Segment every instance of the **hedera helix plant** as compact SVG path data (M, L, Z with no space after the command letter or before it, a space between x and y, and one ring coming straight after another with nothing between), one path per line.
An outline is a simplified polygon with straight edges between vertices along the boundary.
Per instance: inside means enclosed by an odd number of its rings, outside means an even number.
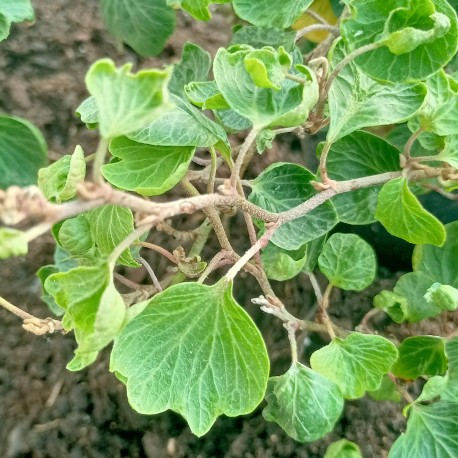
M88 156L80 147L47 166L46 144L38 130L22 119L0 116L0 216L5 226L0 229L0 258L25 255L30 241L51 229L56 241L55 262L37 271L43 286L43 299L57 317L40 320L0 297L0 304L23 319L25 329L36 334L73 331L78 345L68 370L80 370L92 363L101 349L112 344L110 370L126 385L129 402L136 411L150 415L170 409L182 414L195 434L204 435L220 415L236 416L250 413L265 399L263 415L299 442L315 441L331 431L341 415L345 400L369 395L377 400L406 401L407 427L392 447L389 457L458 457L458 333L443 336L415 335L399 342L373 332L367 323L373 313L384 311L395 323L418 322L458 308L458 221L444 225L421 205L418 194L434 191L455 200L458 181L458 83L455 79L458 43L456 4L442 0L347 0L341 5L309 0L232 0L234 14L248 23L235 29L230 45L211 56L197 45L186 43L180 63L164 68L133 72L130 63L118 68L108 58L94 62L85 79L90 96L75 110L83 122L101 134L98 150ZM365 225L378 221L395 236L415 244L412 271L400 277L392 291L381 291L374 299L374 308L356 329L343 329L327 314L333 290L362 291L374 281L377 267L374 249L359 236L335 231L336 224ZM269 377L269 359L261 333L232 293L243 288L242 270L256 278L262 295L252 299L263 311L282 321L291 346L291 366L286 373ZM248 166L285 131L302 136L320 133L325 140L318 146L319 170L308 170L299 163L275 162L252 180L243 179ZM158 2L131 0L101 3L113 18L138 11L152 23L166 25L169 5L180 6L198 19L209 20L209 0ZM319 305L314 322L294 316L276 294L269 280L287 281L304 274L310 279ZM298 331L328 335L330 342L303 361L296 338ZM19 10L23 2L1 2L1 26L33 17L30 9ZM174 267L159 276L141 256L141 250L156 250ZM330 445L325 457L362 456L358 445L343 439ZM146 266L152 283L139 286L119 273L122 269ZM248 250L237 254L231 241L243 231L238 224L230 230L229 220L243 214ZM189 230L178 230L173 217L189 214ZM139 53L151 37L138 36L135 46L122 36ZM171 243L162 247L154 243L159 231L168 235ZM216 252L202 251L215 236L220 247ZM315 274L318 269L328 281L323 292ZM233 134L246 138L238 148L229 140ZM427 381L414 400L415 380ZM121 295L121 282L132 291Z

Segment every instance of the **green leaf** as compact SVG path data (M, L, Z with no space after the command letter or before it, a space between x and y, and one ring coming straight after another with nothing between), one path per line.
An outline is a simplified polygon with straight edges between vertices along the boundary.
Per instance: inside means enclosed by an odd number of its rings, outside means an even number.
M306 245L300 249L293 251L285 250L270 242L263 250L261 254L261 258L266 275L270 279L280 281L285 281L294 277L300 273L307 259L307 247Z
M397 357L397 349L390 341L380 336L363 334L355 332L344 339L335 337L330 344L313 353L310 360L312 368L337 384L347 400L362 397L367 390L372 391L379 387L385 374L389 372Z
M186 283L175 285L154 296L143 312L128 323L115 342L111 357L110 371L119 373L125 381L130 405L140 413L153 414L172 409L185 417L193 433L200 436L207 432L221 413L231 417L249 413L261 402L265 392L269 369L269 363L264 343L258 330L248 315L233 299L231 285L220 282L211 287L194 283Z
M337 233L332 235L326 242L318 259L318 264L321 272L327 277L331 284L345 290L350 290L361 291L370 285L375 278L377 265L375 253L372 247L360 237L354 234L345 234Z
M280 90L264 88L259 87L254 84L245 66L245 60L258 51L249 46L241 45L227 49L221 48L216 55L213 68L215 79L221 93L231 108L239 114L252 122L255 129L259 130L267 126L283 126L287 127L299 125L307 119L310 111L315 105L318 99L318 86L315 74L303 66L304 73L295 72L304 80L306 84L301 84L288 80L283 83Z
M435 376L428 379L428 380L423 387L421 393L419 397L415 399L414 404L426 401L430 401L438 397L443 393L447 383L447 378L440 376ZM408 411L412 405L411 403L404 408L403 412Z
M458 134L458 127L456 121L458 117L458 94L451 87L449 78L442 69L426 81L428 92L425 103L419 111L409 122L409 129L414 132L421 128L424 132L431 132L440 136L445 136L454 134Z
M134 220L132 212L129 208L122 207L114 205L106 205L91 211L87 215L91 229L92 237L101 253L108 257L112 252L127 236L133 232L134 228ZM129 267L139 267L139 264L133 258L129 249L126 249L118 259L117 262Z
M437 305L441 309L451 311L457 310L458 304L458 290L449 285L442 285L436 282L427 290L424 296L427 302Z
M302 271L306 273L310 273L314 271L318 264L318 259L321 252L326 241L326 235L317 238L307 243L306 259L306 263L303 267Z
M156 55L160 53L169 37L172 35L175 29L175 12L166 4L166 0L102 0L101 5L103 18L109 31L116 39L129 45L137 53L144 57Z
M109 265L104 263L97 266L85 267L78 267L65 272L57 273L49 276L45 282L45 290L53 296L58 306L66 312L66 318L75 330L75 336L79 346L76 354L94 353L107 345L121 329L124 323L126 312L126 308L121 295L116 290L113 284L111 269Z
M275 139L276 133L272 129L266 128L265 128L258 133L256 139L256 143L257 153L261 153L268 149L272 148L273 144L273 140Z
M329 177L337 181L354 179L389 172L400 170L400 153L397 149L381 138L364 131L356 131L333 143L328 154L327 169ZM348 224L369 224L376 221L375 214L378 196L381 186L374 186L369 188L361 189L341 194L332 198L339 220Z
M195 18L202 21L209 21L212 17L209 10L209 4L218 4L229 3L231 0L167 0L167 4L173 6L179 6L186 11Z
M98 351L94 352L84 353L77 352L76 350L75 355L71 361L66 365L66 369L73 372L79 371L92 364L96 359L99 353Z
M155 121L143 128L129 134L128 138L137 142L153 145L172 146L195 146L206 147L215 145L219 142L222 144L224 153L230 156L230 147L224 129L206 117L202 112L186 102L176 97L172 97L172 100L176 106L171 110L164 114Z
M28 250L28 242L27 237L25 232L10 228L0 227L0 259L5 259L16 256L21 256L27 254Z
M388 375L384 375L381 383L379 387L375 390L367 392L369 396L373 399L377 401L387 401L400 402L401 396L395 384Z
M63 222L58 231L58 235L56 238L60 246L71 255L78 257L93 253L95 249L95 243L91 231L91 226L87 216L84 213Z
M24 119L7 116L0 116L0 189L4 189L14 185L23 187L36 184L37 180L38 170L47 165L47 147L44 139L40 131L33 125Z
M362 458L361 450L358 445L346 439L341 439L341 440L334 442L328 446L325 453L324 458Z
M292 52L295 46L295 32L283 30L273 27L263 27L259 28L254 26L250 26L246 27L241 27L234 31L230 44L233 45L243 44L251 46L254 48L262 48L266 46L270 46L277 49L282 45L288 52Z
M182 97L184 94L184 88L188 83L195 82L200 82L207 81L209 72L211 68L211 55L195 44L189 42L184 45L181 61L174 65L170 81L168 85L170 92Z
M96 104L95 98L91 96L84 100L78 107L75 112L78 117L86 124L88 128L93 129L98 127L99 118L97 105Z
M444 390L440 394L442 400L449 401L458 402L458 337L454 337L446 342L445 347L445 351L448 361L448 371L445 378L445 383Z
M458 429L458 403L445 401L441 401L430 405L424 405L416 404L411 407L406 430L397 440L393 446L389 454L389 458L428 458L432 457L449 458L455 458L458 454L458 436L456 432Z
M331 86L329 93L329 102L330 124L327 140L333 142L362 127L396 124L406 121L418 111L424 102L427 92L425 84L381 84L365 75L354 62L348 64L341 70ZM331 51L330 61L332 68L345 57L346 51L343 41L341 40L336 43Z
M444 147L437 157L439 161L440 160L446 162L454 168L458 168L458 135L449 135L444 140Z
M256 26L261 27L275 27L281 29L285 29L291 26L313 2L313 0L258 0L255 2L248 0L233 0L233 5L236 15Z
M434 31L430 41L416 42L417 46L408 52L401 54L392 54L386 45L360 56L354 61L362 70L375 79L395 82L424 80L438 71L451 60L458 48L457 18L455 12L445 0L388 0L384 1L376 0L351 0L350 6L351 16L341 21L341 30L342 36L350 51L372 43L381 42L387 37L385 33L397 33L410 27L422 31L434 30L437 25L437 13L447 16L450 26L447 32L441 36ZM410 30L407 29L406 33L408 46Z
M90 93L94 97L98 111L100 134L107 139L127 134L142 127L155 120L170 108L167 87L170 70L161 71L157 70L142 70L135 74L130 73L133 64L127 64L117 69L113 61L109 59L103 59L93 63L86 76L86 84Z
M419 244L426 243L441 246L445 242L446 234L445 229L441 222L435 217L424 209L416 197L410 190L408 186L407 181L404 177L389 181L384 185L379 193L376 214L377 220L381 222L388 232L411 243Z
M442 375L446 372L447 366L447 358L446 360L444 341L442 338L434 336L415 336L404 340L398 348L399 356L391 371L398 377L413 380L420 376L424 375L429 376Z
M76 196L78 184L84 180L86 173L86 166L83 149L77 144L73 155L65 155L49 166L38 171L38 185L45 196L50 201L59 203L63 201L69 200Z
M317 193L310 182L316 179L313 174L303 167L297 164L283 163L278 162L270 166L252 182L252 191L249 197L249 201L269 211L277 213L288 210L306 201ZM326 202L309 213L295 220L281 225L273 235L271 241L277 246L286 250L298 250L306 243L317 238L331 230L337 222L335 210L330 202Z
M250 120L242 116L233 110L231 109L223 109L221 110L215 110L214 113L217 120L224 128L227 132L232 133L252 128L253 124Z
M32 5L30 0L2 0L0 7L0 42L9 36L11 23L14 23L26 21L33 21L35 17Z
M188 99L195 105L202 108L203 110L210 109L225 109L230 108L221 93L215 81L206 81L204 82L192 82L185 86L185 92Z
M294 363L284 375L270 378L267 389L266 396L267 405L262 414L266 420L278 423L290 437L300 442L308 442L316 440L322 437L333 429L343 409L344 402L340 391L336 384L314 371L299 363Z
M125 137L117 137L110 142L110 151L118 160L102 166L102 173L106 180L118 188L135 192L147 196L158 195L162 194L175 186L186 173L195 151L195 147L180 147L154 146L135 142Z

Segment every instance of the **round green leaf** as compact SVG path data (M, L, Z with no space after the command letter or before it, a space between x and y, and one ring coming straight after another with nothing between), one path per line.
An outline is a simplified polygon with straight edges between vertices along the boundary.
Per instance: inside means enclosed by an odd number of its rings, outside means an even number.
M337 385L321 375L299 363L294 363L284 375L270 378L266 394L267 407L263 411L263 415L266 420L278 423L286 432L289 436L300 442L308 442L316 440L322 437L333 429L343 409L344 401L341 393Z
M361 450L358 445L346 439L342 439L329 445L325 453L324 458L362 458Z
M33 125L24 119L7 116L0 116L0 189L4 189L14 185L22 187L32 185L37 183L38 170L47 165L47 147L44 139L40 131Z
M279 281L285 281L294 277L300 273L306 262L308 256L307 251L307 245L298 250L292 251L285 250L270 242L269 242L265 249L264 248L261 254L261 258L265 272L268 278Z
M385 374L389 372L398 355L396 347L388 340L380 336L363 334L355 332L344 339L334 338L330 344L313 353L310 362L313 369L336 383L340 388L346 400L362 397L367 390L373 391L379 387Z
M331 284L345 290L353 290L358 291L362 290L371 284L375 277L377 265L375 253L372 247L360 237L354 234L334 234L327 240L318 259L318 264L321 271L328 279Z
M126 384L129 401L135 410L145 414L155 414L171 409L183 415L196 435L201 436L208 431L219 415L237 416L251 412L261 401L264 395L268 378L269 366L265 345L259 332L249 316L233 299L231 285L220 282L212 287L195 283L186 283L175 285L154 296L144 311L128 323L116 340L111 357L110 370L119 374Z

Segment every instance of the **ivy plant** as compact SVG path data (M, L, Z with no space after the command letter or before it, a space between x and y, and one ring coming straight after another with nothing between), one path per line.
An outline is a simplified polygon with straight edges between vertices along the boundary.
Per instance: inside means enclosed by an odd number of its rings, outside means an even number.
M389 453L389 457L450 458L458 456L458 331L449 330L440 335L410 335L402 341L368 325L369 318L378 313L398 324L439 318L458 309L458 220L445 224L422 206L422 195L432 192L457 201L458 175L458 82L455 78L458 43L457 3L444 0L345 0L341 6L327 1L169 0L101 0L101 10L110 32L142 56L158 54L173 31L177 8L199 20L209 20L213 8L232 8L235 27L231 43L213 56L197 45L186 43L180 61L161 69L133 71L131 63L118 68L109 57L97 61L87 71L86 82L88 97L74 110L81 121L100 133L98 149L86 152L78 145L49 165L46 143L39 130L26 120L2 113L0 121L0 259L26 255L29 243L49 230L56 240L54 262L38 270L44 300L55 316L39 319L1 297L0 304L23 320L24 329L36 334L73 331L78 346L67 368L80 371L95 361L101 349L111 347L110 371L124 384L133 410L154 415L169 409L183 415L195 435L204 435L221 415L240 416L262 407L264 416L300 443L318 440L334 429L346 402L366 396L398 403L408 421ZM332 292L337 289L350 292L367 290L377 276L377 258L373 247L353 230L357 225L380 224L391 234L415 246L411 272L403 273L392 289L373 293L374 306L359 324L347 329L328 310L341 307ZM251 301L284 326L291 349L291 365L285 373L271 372L264 337L245 308L243 271L256 278L260 294ZM246 180L245 171L282 134L319 137L317 168L307 169L315 152L307 151L289 163L286 157ZM310 282L317 304L314 321L290 313L291 298L280 298L270 281ZM14 0L0 4L0 40L7 37L12 23L34 19L29 0ZM343 438L328 447L325 457L362 456L360 446ZM326 343L308 356L302 352L302 336L319 332ZM170 266L161 271L141 256L152 249ZM126 271L145 267L149 279L140 285L126 277ZM177 228L176 216L187 220L184 230Z

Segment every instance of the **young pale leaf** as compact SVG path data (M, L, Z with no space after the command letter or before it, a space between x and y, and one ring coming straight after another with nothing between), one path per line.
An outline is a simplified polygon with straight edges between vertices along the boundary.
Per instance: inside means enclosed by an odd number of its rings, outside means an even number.
M345 290L351 290L360 291L366 288L373 282L376 273L377 263L375 253L372 247L360 237L354 234L343 234L337 233L332 235L326 242L318 259L318 264L321 272L327 277L331 284Z
M187 172L189 165L195 151L195 147L180 147L154 146L135 142L125 137L117 137L110 142L110 151L118 160L102 166L102 173L106 180L118 188L136 192L144 196L160 195L174 187Z
M18 230L4 227L0 227L0 259L6 259L10 257L19 256L27 254L28 250L28 241L26 235L26 233Z
M83 149L77 144L73 155L65 155L49 166L38 171L38 185L45 196L48 200L59 203L71 199L76 196L78 184L83 181L86 174L86 166Z
M341 440L334 442L328 446L325 453L324 458L362 458L361 450L357 444L346 439L341 439Z
M400 402L401 398L400 392L397 388L396 384L391 379L388 375L383 375L382 381L380 385L377 389L372 391L368 391L367 394L373 399L377 401L387 401Z
M170 81L168 87L171 93L181 97L184 95L184 88L188 83L195 82L200 82L207 81L209 72L211 68L211 57L209 53L205 51L197 45L188 42L184 45L181 61L174 65Z
M399 171L400 167L399 161L400 153L396 148L381 138L364 131L356 131L333 143L328 154L327 169L329 177L335 180L345 180L354 179L386 172ZM378 194L382 186L374 186L369 188L357 190L335 196L332 200L340 221L349 224L369 224L376 221L375 216Z
M307 245L298 250L292 251L285 250L270 242L269 242L265 249L264 248L261 254L261 258L266 275L270 279L280 281L285 281L294 277L300 273L307 259Z
M381 46L375 50L361 55L355 61L368 75L378 80L398 82L421 81L439 71L456 53L458 46L457 18L454 9L444 0L349 0L351 16L341 21L341 32L344 40L351 51L366 45L378 42ZM395 39L395 34L389 44L394 44L392 51L402 54L393 54L387 46L383 46L383 39L387 43L393 33L398 33L397 38L402 38L402 43ZM396 48L396 43L400 43L401 48ZM422 32L431 33L425 37ZM449 21L449 25L444 24Z
M310 182L316 179L313 174L303 167L297 164L285 163L275 163L269 167L252 182L252 191L249 197L250 201L267 210L278 213L288 210L304 202L317 193ZM337 222L337 217L331 202L326 202L306 215L288 223L283 224L274 234L271 239L274 244L286 250L298 250L306 243L317 238L331 230Z
M90 224L92 237L103 256L109 256L115 248L120 243L134 230L134 220L132 212L129 208L122 207L114 205L106 205L87 213L87 217ZM117 262L128 267L139 267L139 264L133 258L129 249L126 249L118 259Z
M221 94L215 81L207 81L203 82L192 82L185 86L185 93L188 99L195 105L202 108L203 110L210 109L226 109L230 108L224 98Z
M276 49L282 46L289 52L292 52L295 46L295 32L283 30L273 27L264 27L260 28L253 26L246 27L241 27L235 30L231 40L231 45L245 44L253 47L254 48L262 48L266 46L270 46Z
M171 409L184 416L194 434L201 436L208 431L219 415L236 416L249 413L260 403L264 395L268 378L269 366L265 345L259 332L249 316L232 298L232 286L220 282L212 287L195 283L186 283L175 285L154 296L144 311L127 324L115 342L111 357L110 370L119 374L126 384L129 401L134 409L145 414L155 414Z
M256 137L256 146L257 152L261 154L263 152L267 149L271 149L273 145L273 141L276 135L275 131L271 129L267 128L265 128L258 133Z
M417 198L410 190L408 186L407 181L404 177L389 181L384 185L379 193L376 214L377 220L381 222L388 232L411 243L418 244L429 244L440 246L444 244L446 236L445 228L438 219L423 208Z
M442 150L437 157L439 161L440 160L446 162L454 168L458 168L458 135L451 135L444 138L444 146Z
M385 374L389 372L398 355L396 347L388 340L380 336L363 334L355 332L344 339L335 337L330 344L313 353L310 360L312 368L337 384L347 400L362 397L367 390L373 391L379 387Z
M37 180L38 170L47 165L47 147L44 139L40 131L33 125L24 119L7 116L0 116L0 189L4 189L14 185L22 187L36 184Z
M78 354L92 353L105 347L115 336L120 330L124 323L126 312L126 308L122 297L116 290L113 284L110 265L104 263L97 266L75 268L66 272L57 273L49 276L45 282L45 290L53 296L58 306L66 312L66 318L75 330L75 336L79 346L77 350Z
M0 4L0 41L1 41L8 37L10 30L11 23L14 23L26 21L33 21L35 17L33 8L30 0L3 0Z
M173 6L178 6L187 12L195 18L202 21L209 21L212 17L209 10L209 4L218 4L229 3L231 0L167 0L167 4Z
M295 71L300 78L304 80L304 84L288 80L283 83L280 90L258 87L253 81L245 66L246 59L260 51L246 45L232 46L228 49L221 48L216 55L213 68L216 82L221 93L231 108L239 114L252 122L255 129L259 130L267 126L283 126L287 127L299 125L307 119L309 112L315 105L318 99L318 86L315 73L302 66L302 72Z
M344 402L341 392L336 384L314 371L299 363L294 363L284 375L270 378L267 386L266 397L267 405L262 414L266 420L278 423L290 437L300 442L308 442L316 440L322 437L333 429L343 409Z
M130 73L133 64L127 64L117 69L111 59L103 59L93 63L86 76L86 84L89 91L94 98L98 110L99 126L101 134L104 138L108 139L126 134L143 127L157 118L170 108L167 87L170 71L148 70L142 70L135 74Z
M400 378L413 380L422 375L430 376L443 375L447 369L447 361L445 353L445 344L444 339L434 336L416 336L405 339L398 348L399 357L392 369L393 374Z
M96 359L99 353L98 351L94 352L82 353L76 350L74 356L70 362L66 364L66 369L73 372L79 371L92 364Z
M166 0L102 0L101 5L103 18L111 34L118 40L127 44L134 49L134 51L144 57L156 55L161 52L167 40L173 33L175 29L175 12L166 4Z
M91 96L87 98L79 105L75 111L76 116L78 116L81 120L81 121L85 123L89 129L94 129L98 127L99 118L97 105L96 104L95 98Z
M458 95L455 90L451 87L449 78L442 69L426 81L428 92L425 103L419 111L408 123L410 131L414 132L420 128L425 132L431 132L440 136L445 136L454 134L458 134L458 128L456 120L458 119Z
M396 124L406 121L418 111L424 102L427 92L425 85L421 83L415 84L381 84L365 75L358 66L352 62L341 70L331 86L329 93L330 126L327 137L328 141L333 142L362 127ZM331 51L330 62L333 67L346 56L345 44L341 40L336 43Z
M394 444L389 454L389 458L428 458L432 457L449 458L455 458L458 454L458 402L441 401L430 405L425 405L415 404L409 410L409 415L406 432L401 435Z
M436 305L440 308L444 310L453 311L458 307L458 290L450 285L442 285L438 282L432 284L430 288L429 287L424 296L427 302Z
M233 6L237 16L258 27L275 27L279 29L285 29L291 26L296 20L313 2L313 0L258 0L254 2L250 0L233 0Z

